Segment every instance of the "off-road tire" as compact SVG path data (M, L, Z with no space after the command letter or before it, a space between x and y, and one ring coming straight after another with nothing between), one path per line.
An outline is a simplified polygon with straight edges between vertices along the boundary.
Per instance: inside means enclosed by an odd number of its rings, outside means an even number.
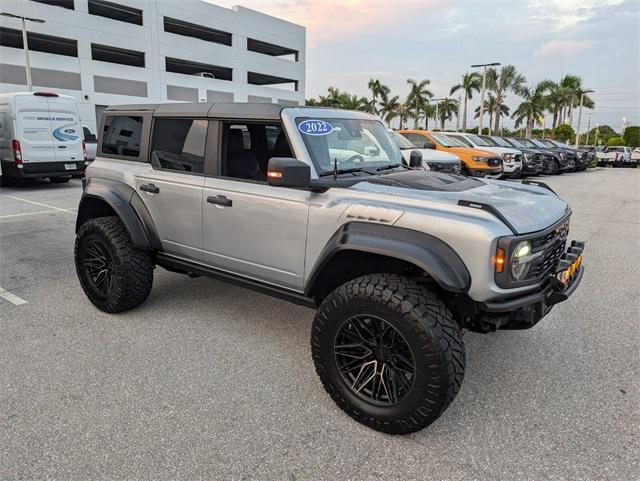
M71 177L49 177L49 180L50 182L55 184L66 183L70 181Z
M146 300L152 288L154 267L152 256L148 252L135 248L126 229L118 217L113 216L96 218L87 221L80 228L77 235L74 248L76 270L80 283L89 300L99 309L108 313L115 313L129 310L138 306ZM113 270L113 281L111 287L106 295L102 295L91 280L86 261L88 245L91 240L97 241L106 250L110 260L110 265Z
M317 312L312 327L311 342L312 354L316 370L326 390L340 408L357 421L379 431L391 434L405 434L421 430L432 423L446 410L457 394L462 384L465 368L465 352L461 329L448 308L436 294L410 279L392 274L374 274L360 277L340 286L325 298ZM405 338L415 362L415 375L411 389L398 403L382 406L369 402L353 391L339 371L334 348L339 330L351 317L359 315L377 316L393 326Z

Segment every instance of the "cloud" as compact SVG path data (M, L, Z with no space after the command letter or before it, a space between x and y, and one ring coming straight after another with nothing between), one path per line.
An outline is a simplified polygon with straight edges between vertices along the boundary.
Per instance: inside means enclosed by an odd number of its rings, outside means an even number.
M589 1L581 0L530 0L528 4L528 9L530 20L537 22L544 23L546 27L556 31L564 31L581 23L591 20L603 11L610 7L622 4L625 0L593 0Z
M446 0L428 0L399 4L385 0L247 0L242 2L243 6L249 8L303 25L307 28L307 36L310 44L314 45L320 42L330 42L352 38L368 31L382 33L391 26L402 29L402 20L411 18L420 12L425 13L432 12L434 8L445 5ZM218 0L214 3L224 6L229 6L237 4L239 0Z
M586 40L582 41L568 40L553 40L541 46L541 47L534 51L534 57L543 60L547 59L560 60L566 59L590 50L595 43L594 41Z

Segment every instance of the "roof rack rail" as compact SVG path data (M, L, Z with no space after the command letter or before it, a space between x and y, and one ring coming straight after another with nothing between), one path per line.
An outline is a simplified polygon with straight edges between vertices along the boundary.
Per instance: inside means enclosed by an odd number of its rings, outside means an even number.
M470 201L461 199L457 202L459 206L464 206L486 211L486 212L490 213L500 220L511 230L513 234L518 234L515 228L501 212L493 206L489 204L484 203L475 201Z
M522 180L521 183L527 185L532 185L541 187L546 189L557 195L556 193L550 186L545 183L537 181L527 180Z

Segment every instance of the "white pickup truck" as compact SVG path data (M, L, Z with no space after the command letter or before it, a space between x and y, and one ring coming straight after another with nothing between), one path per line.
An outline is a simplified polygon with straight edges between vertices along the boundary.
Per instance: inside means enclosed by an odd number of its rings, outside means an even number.
M637 167L638 163L638 160L631 160L632 148L625 146L609 146L604 149L604 151L597 153L598 165L605 166L611 165L615 167L631 167L629 166Z

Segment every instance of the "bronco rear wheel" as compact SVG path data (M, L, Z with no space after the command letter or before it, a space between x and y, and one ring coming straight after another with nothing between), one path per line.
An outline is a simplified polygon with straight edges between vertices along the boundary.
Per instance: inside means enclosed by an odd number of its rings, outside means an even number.
M342 410L358 421L374 429L392 434L403 434L418 431L435 421L446 409L459 391L464 376L465 355L461 329L444 303L433 293L408 278L389 274L376 274L361 277L340 286L325 299L317 312L313 325L311 341L313 358L317 372L326 390Z
M124 226L117 217L102 217L86 221L78 231L75 244L75 261L77 274L84 292L92 303L101 310L110 313L120 312L134 308L143 303L151 291L154 266L150 254L134 247Z

